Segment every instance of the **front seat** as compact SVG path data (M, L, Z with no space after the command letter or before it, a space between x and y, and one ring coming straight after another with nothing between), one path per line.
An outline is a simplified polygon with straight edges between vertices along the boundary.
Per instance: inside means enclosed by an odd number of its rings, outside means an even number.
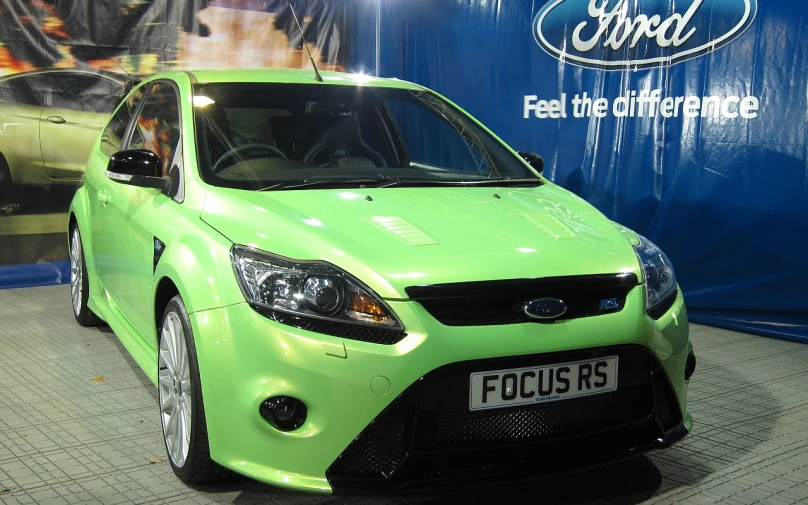
M275 146L283 152L289 159L300 159L299 154L305 147L305 130L298 117L287 115L278 115L269 117L269 124L272 137Z

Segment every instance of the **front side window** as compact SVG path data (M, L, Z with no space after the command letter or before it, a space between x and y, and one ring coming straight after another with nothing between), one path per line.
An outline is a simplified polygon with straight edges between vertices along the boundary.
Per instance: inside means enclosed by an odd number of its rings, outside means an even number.
M126 129L132 119L135 111L149 86L147 83L136 88L130 93L127 96L104 130L101 141L101 149L105 155L109 156L123 149L121 146Z
M0 100L9 103L22 105L41 106L49 105L50 97L50 77L46 75L30 75L26 76L12 77L0 82Z
M299 85L264 83L197 84L194 89L195 134L200 174L208 184L243 189L295 189L372 184L389 186L400 185L482 184L505 180L537 185L542 181L520 159L466 115L433 93L427 91L340 85Z
M146 97L141 111L133 128L132 134L127 149L144 149L153 151L159 156L163 163L163 176L168 174L179 142L180 132L180 119L177 93L173 87L166 83L155 83Z

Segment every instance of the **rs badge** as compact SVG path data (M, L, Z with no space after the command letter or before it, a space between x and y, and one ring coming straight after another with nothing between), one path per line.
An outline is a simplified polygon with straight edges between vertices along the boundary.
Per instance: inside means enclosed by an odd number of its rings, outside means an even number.
M617 298L609 298L607 299L600 299L599 311L619 309L619 303Z

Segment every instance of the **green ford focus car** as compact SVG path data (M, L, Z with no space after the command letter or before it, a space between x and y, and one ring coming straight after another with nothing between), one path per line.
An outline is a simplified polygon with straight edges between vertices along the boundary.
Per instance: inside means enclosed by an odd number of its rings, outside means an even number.
M157 74L136 86L119 106L90 153L85 178L69 209L72 307L79 325L107 323L159 390L159 411L169 460L178 478L190 483L222 481L235 472L278 486L325 493L427 492L433 489L521 480L600 465L667 446L685 437L693 423L686 407L688 381L695 367L684 302L668 258L652 242L610 221L588 203L543 178L539 155L515 152L452 102L416 84L357 75L290 70L206 71Z

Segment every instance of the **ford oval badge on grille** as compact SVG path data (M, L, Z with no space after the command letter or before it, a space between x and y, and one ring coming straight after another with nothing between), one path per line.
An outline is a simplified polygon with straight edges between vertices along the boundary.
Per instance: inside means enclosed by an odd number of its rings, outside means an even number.
M567 309L566 303L561 300L553 298L543 298L529 301L524 305L523 309L526 315L531 318L545 320L554 319L559 317L566 313Z

